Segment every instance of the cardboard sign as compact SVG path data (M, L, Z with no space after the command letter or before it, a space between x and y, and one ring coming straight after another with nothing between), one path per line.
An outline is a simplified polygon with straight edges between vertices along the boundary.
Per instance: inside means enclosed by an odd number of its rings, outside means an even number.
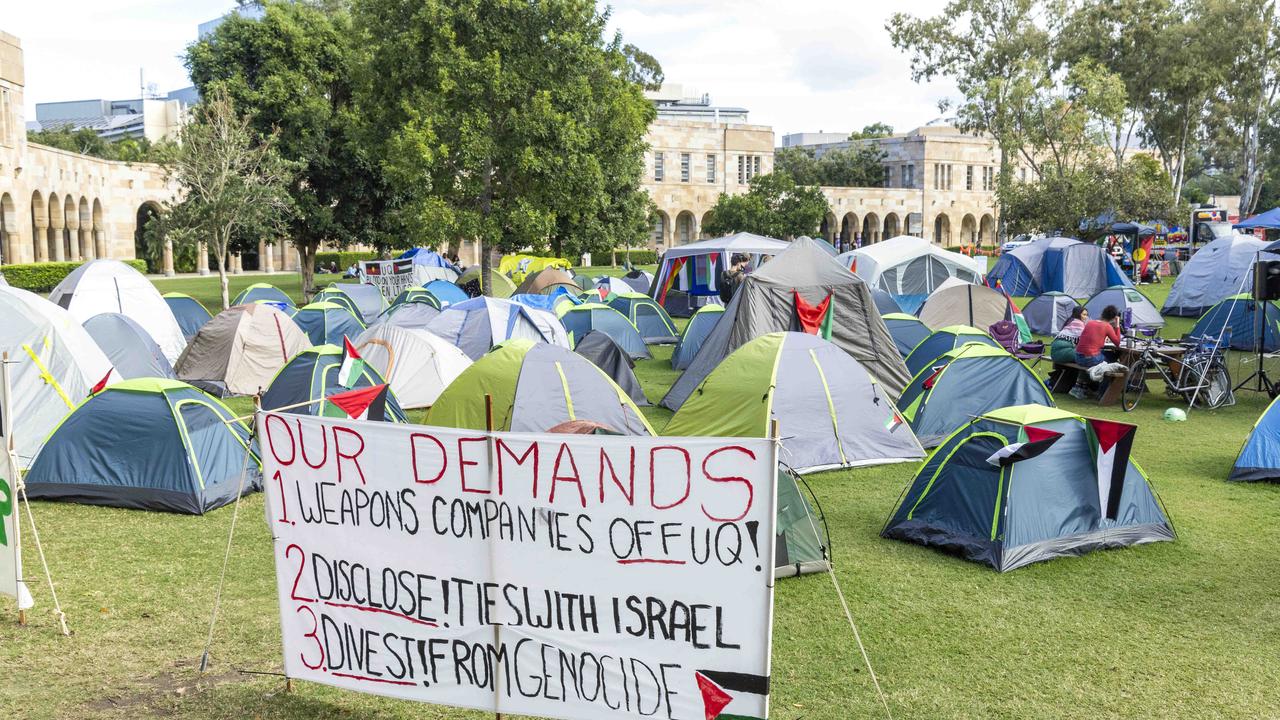
M566 719L657 718L676 720L767 717L772 623L772 571L777 463L774 446L766 439L639 437L479 432L260 412L257 418L267 489L267 512L274 541L286 674L352 690L490 711Z

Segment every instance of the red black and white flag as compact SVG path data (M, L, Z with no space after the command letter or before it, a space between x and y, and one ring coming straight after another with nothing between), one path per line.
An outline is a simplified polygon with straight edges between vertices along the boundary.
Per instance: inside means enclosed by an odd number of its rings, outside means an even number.
M343 417L354 420L386 421L386 403L388 387L385 383L374 386L353 390L328 396L323 405L322 415L328 417Z
M1117 518L1134 437L1137 427L1129 424L1091 418L1088 421L1098 443L1098 450L1096 459L1100 514L1105 518L1113 520Z
M1027 425L1024 429L1027 439L1022 442L1012 443L1003 447L988 457L986 461L990 464L999 467L1010 465L1014 463L1033 458L1047 451L1060 437L1063 433Z
M703 670L697 670L695 674L696 683L702 697L705 720L759 720L760 712L756 709L762 706L769 693L770 677L745 673Z
M800 331L830 340L832 332L834 309L832 293L828 293L822 301L816 305L811 305L802 298L797 291L793 290L794 308L797 326Z
M90 395L94 395L106 388L114 371L113 367L91 388Z

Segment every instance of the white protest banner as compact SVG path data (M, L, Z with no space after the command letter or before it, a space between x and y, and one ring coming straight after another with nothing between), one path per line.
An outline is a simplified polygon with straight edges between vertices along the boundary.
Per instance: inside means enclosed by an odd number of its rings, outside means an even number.
M20 524L18 518L19 503L18 486L20 481L19 466L13 452L11 440L12 409L9 400L10 389L8 369L6 365L2 371L3 378L0 382L0 594L14 597L20 610L28 609L35 604L22 577L20 541Z
M723 719L767 718L772 620L776 454L770 440L742 438L673 438L492 433L259 412L257 419L267 487L267 514L274 539L286 675L349 689L468 708L573 720L622 718Z

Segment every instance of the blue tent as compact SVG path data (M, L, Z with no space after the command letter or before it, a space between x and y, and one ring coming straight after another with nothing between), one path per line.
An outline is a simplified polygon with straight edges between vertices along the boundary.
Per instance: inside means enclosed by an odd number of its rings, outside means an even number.
M332 302L322 301L312 303L300 308L292 319L307 335L313 345L335 344L340 345L343 341L344 336L354 340L365 328L365 324L345 306Z
M693 314L681 335L673 351L670 362L673 369L680 370L686 369L693 360L704 341L715 326L718 320L724 315L725 309L723 305L704 305Z
M406 251L395 259L413 259L415 265L420 265L426 267L438 267L450 269L460 274L462 271L438 253L433 250L421 247L415 247Z
M1233 225L1234 229L1280 229L1280 208L1274 208L1265 212L1253 216L1247 219Z
M663 307L646 295L638 293L621 293L608 300L608 305L624 315L638 330L646 343L659 344L675 343L678 339L678 334L670 317Z
M938 329L916 344L905 356L904 361L910 374L914 376L945 354L967 343L978 343L996 347L1002 347L987 332L968 325L953 325Z
M569 292L563 286L552 288L547 294L523 293L517 293L510 296L509 300L537 309L553 313L557 313L563 302L572 305L577 305L583 302L577 295Z
M643 339L635 327L620 313L609 306L597 303L588 303L565 308L559 316L573 344L593 330L601 332L609 337L625 351L631 359L650 359L651 355Z
M189 385L173 380L145 378L119 382L90 397L70 414L52 434L26 477L27 492L32 499L64 500L96 505L200 514L234 501L247 451L252 453L248 428L219 401ZM257 455L249 457L245 491L259 490L261 486Z
M905 311L899 298L880 288L872 288L872 297L877 309L882 316L892 313L901 313ZM920 296L903 297L909 301L911 307L909 311L913 312L919 308L927 295Z
M176 292L171 292L162 295L175 317L188 343L211 318L211 314L199 301L188 295Z
M423 288L436 299L440 307L444 308L456 303L462 302L470 298L466 292L454 283L445 280L438 279L428 282Z
M237 294L231 303L232 306L252 303L263 300L275 303L286 304L291 307L295 305L294 301L288 295L278 288L267 283L256 283L250 285Z
M119 313L101 313L90 318L83 323L84 328L107 356L121 378L128 379L149 377L175 379L174 369L161 349L144 328L127 316Z
M1261 336L1265 353L1280 350L1280 308L1271 302L1262 302L1265 311L1260 319L1258 312L1258 304L1249 294L1240 294L1224 299L1215 305L1198 320L1188 335L1203 338L1218 338L1226 327L1230 335L1228 344L1231 349L1257 352L1257 339Z
M1229 481L1273 481L1280 480L1280 409L1278 409L1280 398L1272 401L1257 421L1247 437L1228 476Z
M1062 292L1077 298L1087 298L1102 290L1114 285L1133 286L1131 282L1104 248L1072 239L1059 237L1042 239L1003 253L987 275L988 286L996 287L997 283L1011 296L1035 296L1047 292Z
M321 345L303 350L293 357L275 376L261 399L262 407L268 410L290 406L355 389L371 387L387 383L372 366L366 363L350 389L338 384L338 375L343 355L342 348L334 345ZM388 389L386 401L386 416L389 421L404 423L407 419L394 394ZM311 404L283 411L296 414L317 415L321 413L323 402L315 402Z
M929 328L922 322L914 316L903 313L890 313L882 316L886 326L895 343L900 354L905 358L911 353L914 348L931 335Z

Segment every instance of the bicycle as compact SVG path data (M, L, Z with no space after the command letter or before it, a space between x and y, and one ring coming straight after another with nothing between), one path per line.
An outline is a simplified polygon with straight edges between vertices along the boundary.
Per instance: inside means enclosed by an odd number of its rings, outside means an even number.
M1166 383L1166 394L1170 397L1181 397L1193 406L1204 406L1212 409L1235 403L1232 384L1222 348L1218 346L1217 338L1189 338L1180 344L1187 348L1181 359L1159 351L1157 347L1162 343L1155 330L1141 329L1143 337L1127 336L1136 344L1141 343L1141 353L1126 374L1122 391L1122 409L1127 412L1132 411L1139 403L1147 388L1148 374L1153 368ZM1170 367L1178 367L1176 377Z

